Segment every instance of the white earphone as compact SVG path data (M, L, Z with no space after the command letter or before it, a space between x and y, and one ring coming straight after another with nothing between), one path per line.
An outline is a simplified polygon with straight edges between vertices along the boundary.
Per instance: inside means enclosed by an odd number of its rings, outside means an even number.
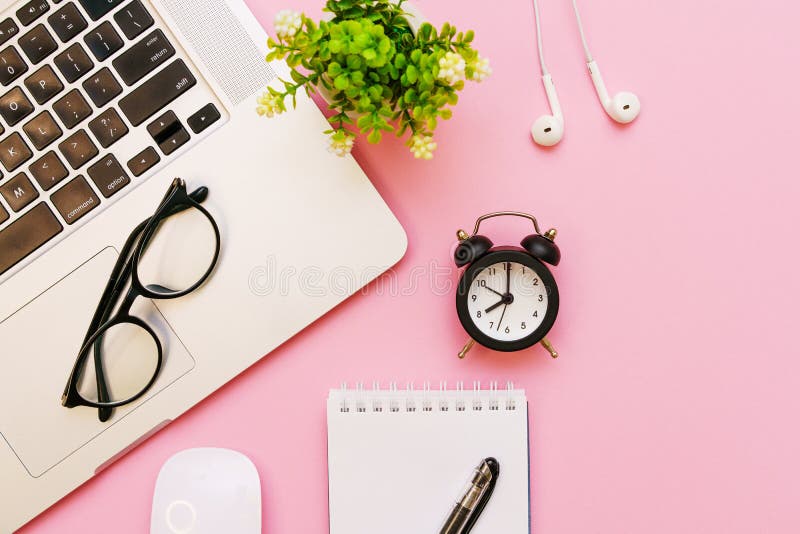
M552 146L560 142L563 137L564 131L564 119L557 93L552 77L547 70L544 58L539 18L538 1L534 0L534 8L537 36L537 43L542 74L542 79L546 94L551 110L552 115L543 115L535 121L531 129L531 133L536 143L543 146Z
M546 67L543 51L538 4L538 0L533 0L537 35L537 43L543 83L552 114L539 117L534 123L531 129L531 133L535 142L543 146L553 146L562 140L564 132L564 119L553 80ZM620 92L610 97L596 61L592 57L586 38L576 0L572 0L589 72L599 99L607 114L614 120L620 123L625 124L632 122L638 115L641 109L640 101L636 95L630 92Z

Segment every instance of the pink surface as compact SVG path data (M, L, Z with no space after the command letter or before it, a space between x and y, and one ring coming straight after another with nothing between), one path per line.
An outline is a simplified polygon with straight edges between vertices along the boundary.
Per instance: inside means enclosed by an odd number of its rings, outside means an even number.
M539 348L508 356L477 349L463 362L454 357L465 338L455 314L452 291L438 295L425 280L410 294L357 295L30 524L23 532L140 533L148 529L153 484L161 464L175 451L196 446L226 446L250 455L261 473L264 491L264 532L272 534L327 533L327 490L324 403L328 389L344 381L511 379L528 391L531 405L533 530L539 533L787 533L800 531L800 433L797 429L800 342L795 329L800 282L796 273L798 212L797 143L800 120L795 69L800 50L796 25L800 8L788 2L607 1L582 3L588 36L612 93L626 88L639 94L644 108L637 122L626 128L612 124L599 106L586 71L569 1L542 0L546 53L566 115L566 139L549 152L532 145L528 132L531 122L548 108L538 76L530 1L418 0L417 4L432 21L476 29L476 45L492 60L494 75L484 84L467 88L452 120L440 127L435 161L415 162L400 142L360 147L355 154L408 231L411 247L395 273L402 289L417 270L430 273L431 262L448 267L455 229L472 225L478 214L503 208L533 211L546 227L557 226L564 262L554 271L562 292L562 313L550 337L563 357L553 362ZM322 0L250 0L251 6L268 29L275 11L287 6L318 14ZM512 221L486 225L496 243L517 243L528 227Z

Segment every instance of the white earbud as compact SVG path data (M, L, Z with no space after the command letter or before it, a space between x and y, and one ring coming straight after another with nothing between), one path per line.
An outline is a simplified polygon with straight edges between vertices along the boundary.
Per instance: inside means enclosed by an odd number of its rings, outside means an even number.
M590 61L587 65L594 85L600 101L608 115L614 120L619 123L626 124L632 122L639 114L641 107L640 102L637 96L630 92L620 92L610 97L601 75L599 68L596 61Z
M564 119L553 80L550 74L544 74L542 78L552 115L543 115L536 120L531 129L531 133L534 140L537 144L547 147L553 146L562 140L564 132Z
M588 69L599 99L607 114L614 120L619 123L626 124L631 122L638 116L641 109L641 104L637 96L630 92L620 92L610 97L596 61L592 57L585 35L579 11L577 5L577 0L573 0L573 5L584 50Z
M538 50L543 83L552 115L543 115L535 121L531 129L532 137L537 144L547 147L554 146L562 140L564 133L564 119L560 104L552 77L547 70L544 58L537 0L533 0Z

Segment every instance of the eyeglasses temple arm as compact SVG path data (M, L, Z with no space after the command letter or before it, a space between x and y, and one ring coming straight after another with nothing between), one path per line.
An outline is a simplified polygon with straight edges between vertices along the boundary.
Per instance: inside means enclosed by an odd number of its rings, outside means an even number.
M107 319L120 293L119 281L127 278L126 274L130 268L129 255L135 243L146 223L146 221L136 227L126 241L110 276L86 333L82 347L91 338L94 333ZM98 398L99 402L107 402L109 398L108 388L106 383L99 351L99 342L95 344L94 359ZM98 413L99 420L104 422L110 418L112 412L111 408L99 408Z

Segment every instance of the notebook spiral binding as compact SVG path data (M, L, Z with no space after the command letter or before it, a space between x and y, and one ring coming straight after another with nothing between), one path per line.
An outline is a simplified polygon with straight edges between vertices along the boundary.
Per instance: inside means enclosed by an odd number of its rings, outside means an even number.
M425 382L420 390L411 382L407 383L404 389L398 387L396 382L389 383L388 389L382 389L378 382L373 382L372 389L365 389L363 382L356 383L354 389L349 389L347 384L342 384L339 397L339 413L381 413L420 412L424 413L441 412L480 412L486 410L490 412L516 411L517 407L518 392L512 382L507 382L505 388L500 388L497 381L490 382L488 388L482 388L480 381L474 381L471 389L465 389L463 381L456 382L455 389L449 389L446 381L440 381L438 389L432 389L430 382Z

